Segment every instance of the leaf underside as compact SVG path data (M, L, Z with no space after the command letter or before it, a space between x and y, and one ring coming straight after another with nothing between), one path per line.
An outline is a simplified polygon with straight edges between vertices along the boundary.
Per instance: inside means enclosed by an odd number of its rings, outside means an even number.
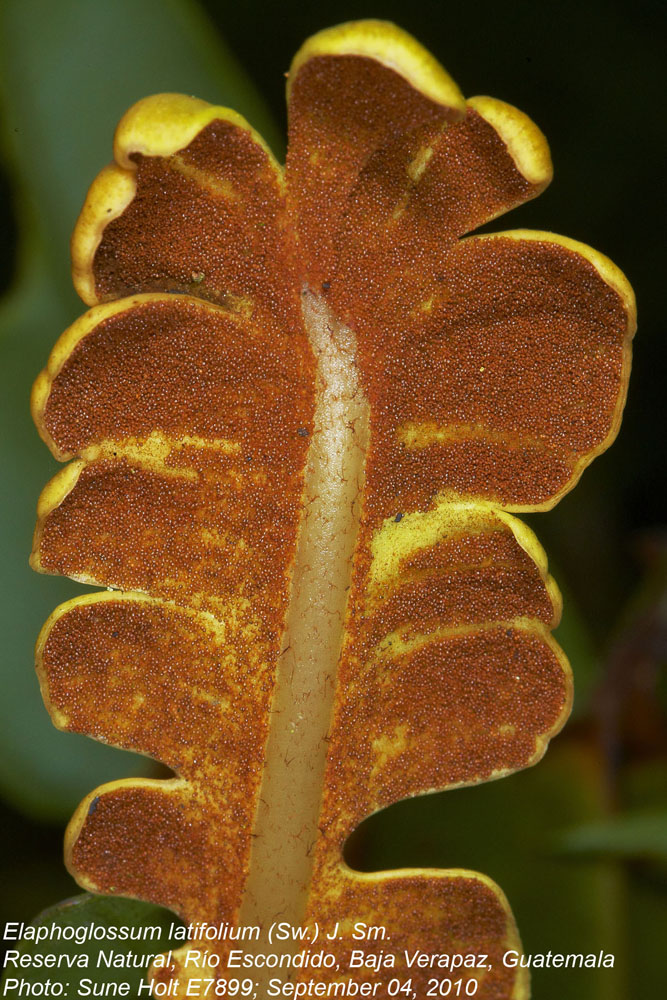
M469 238L468 232L539 193L551 179L548 148L537 128L516 109L484 97L466 103L453 83L410 37L381 22L359 22L315 35L296 56L289 79L290 134L285 174L254 131L235 113L174 94L145 99L128 112L116 133L115 161L93 184L73 238L74 284L91 309L61 337L33 392L33 411L40 432L59 460L72 460L41 494L33 559L35 568L113 589L72 600L53 613L38 642L38 671L55 725L157 758L175 771L175 779L114 781L84 800L67 831L68 864L84 888L166 904L191 923L273 918L272 899L255 899L274 862L280 880L281 831L257 826L259 800L300 795L288 748L303 756L310 811L294 839L303 856L292 899L296 918L325 927L360 920L386 927L395 951L488 953L491 970L463 970L479 979L478 997L527 997L528 981L500 959L519 940L506 901L490 880L473 872L413 870L360 876L343 864L343 842L364 816L404 797L494 778L534 763L566 719L572 698L568 663L549 633L560 617L560 597L537 539L507 511L548 509L575 484L583 469L615 437L625 396L634 313L631 289L613 264L589 248L549 233L518 231ZM310 625L321 664L298 666L311 645L298 604L322 601ZM289 695L299 669L307 677L300 710L289 715ZM308 687L309 669L325 706L319 717ZM350 942L330 942L345 967ZM329 981L335 972L308 969L304 976ZM360 978L375 983L384 973L366 968ZM410 971L419 991L431 973ZM154 975L188 977L177 965Z

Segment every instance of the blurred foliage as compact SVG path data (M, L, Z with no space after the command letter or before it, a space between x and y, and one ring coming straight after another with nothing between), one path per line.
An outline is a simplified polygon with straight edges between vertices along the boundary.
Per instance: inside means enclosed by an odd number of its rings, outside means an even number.
M84 894L47 909L30 923L43 936L41 940L8 941L8 947L19 953L5 969L1 984L3 997L25 997L30 986L40 996L39 986L48 978L51 984L49 995L58 995L62 986L63 995L68 995L86 978L96 983L127 984L138 992L140 983L145 980L145 968L109 967L101 952L127 955L130 950L138 962L168 951L171 943L169 936L172 923L180 926L181 922L168 910L122 898L108 898ZM64 960L60 967L46 969L41 965L19 967L20 958L28 955L33 962L39 962L41 957L55 955L69 957L74 965L71 969ZM129 927L135 930L138 938L129 943L117 940L118 935L126 932ZM88 967L79 967L80 956L84 956ZM104 939L95 938L95 929L104 934ZM18 980L20 985L13 985Z
M508 100L534 116L551 141L557 179L544 196L514 212L504 225L560 230L609 254L627 272L639 298L641 330L628 408L619 440L552 513L525 518L543 542L564 595L565 613L557 637L573 663L577 693L572 721L538 767L496 783L402 803L368 819L349 844L349 858L365 870L406 865L466 866L490 874L507 892L528 951L615 951L615 970L535 971L534 994L540 1000L615 1000L656 994L665 974L660 965L666 917L667 686L664 669L667 627L664 538L655 527L665 515L661 464L656 457L662 401L665 346L660 317L663 241L659 203L661 122L650 101L661 62L666 10L660 3L561 0L560 4L444 5L441 0L357 2L337 0L325 11L313 0L234 4L220 0L5 0L0 10L0 148L12 196L6 212L5 273L15 276L0 310L0 447L5 548L0 586L4 656L0 727L0 791L8 802L0 847L7 864L3 918L23 920L72 889L59 857L62 822L85 793L104 780L155 771L151 762L52 729L31 670L32 647L42 623L57 604L82 590L77 584L30 574L27 561L38 493L57 468L32 426L27 405L30 386L60 332L83 311L69 283L67 241L88 185L111 154L112 129L125 109L138 98L159 91L184 91L241 110L280 154L285 146L272 122L285 120L282 75L305 36L329 24L367 15L395 20L436 52L466 93L486 92ZM149 919L153 907L84 897L38 920L90 919L100 905L114 921ZM239 57L263 96L259 96L231 52Z
M570 830L564 831L556 842L563 850L572 854L624 855L634 859L642 858L667 860L667 808L659 811L626 812L599 823L582 823Z

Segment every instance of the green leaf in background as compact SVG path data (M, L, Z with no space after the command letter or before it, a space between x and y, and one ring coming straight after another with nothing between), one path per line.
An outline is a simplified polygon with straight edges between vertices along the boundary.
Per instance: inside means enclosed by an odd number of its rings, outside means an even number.
M137 996L140 983L146 979L146 968L108 967L106 960L100 960L100 952L136 956L137 964L169 949L171 944L169 935L172 924L181 925L177 918L166 909L124 898L112 898L83 894L49 908L31 922L31 927L44 929L44 940L4 941L11 959L6 965L1 984L3 997L26 996L30 987L42 987L47 979L52 983L50 995L60 995L60 986L66 991L62 995L76 996L81 979L88 979L97 984L129 984L132 992L117 995ZM29 956L33 959L48 955L69 956L73 962L84 955L87 966L75 964L70 968L65 960L58 966L46 968L41 964L20 966L20 956ZM118 932L130 929L134 935L131 941L117 939ZM16 979L29 986L13 985ZM106 995L116 995L112 987ZM34 995L44 995L41 990ZM101 935L97 940L93 933Z
M28 561L38 493L58 468L32 426L29 411L30 387L60 332L85 310L72 290L69 272L69 236L88 187L98 170L110 160L113 129L124 111L137 99L159 91L181 91L238 109L280 150L272 125L252 87L196 3L185 0L5 0L0 9L0 99L2 107L4 159L14 183L20 237L18 278L0 311L0 454L6 547L0 565L0 626L3 638L2 691L0 702L0 792L24 811L41 818L65 819L83 795L101 781L148 772L152 765L138 757L102 747L85 738L56 733L43 706L32 666L34 644L41 625L57 604L82 590L71 582L40 577L29 570Z
M565 831L556 839L556 846L570 854L598 854L623 856L639 859L667 859L667 809L651 812L645 811L634 813L628 812L601 822L581 825Z
M571 664L574 678L574 701L570 721L570 725L590 713L593 696L602 676L602 664L594 643L583 617L577 607L575 597L563 583L564 576L550 560L550 571L559 585L563 599L563 611L561 623L554 632L554 637L566 654Z

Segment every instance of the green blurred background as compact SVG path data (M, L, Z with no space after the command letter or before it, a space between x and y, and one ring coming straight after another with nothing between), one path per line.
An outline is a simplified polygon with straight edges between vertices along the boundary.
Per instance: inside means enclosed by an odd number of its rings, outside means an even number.
M111 156L112 129L124 110L137 98L162 90L183 91L241 110L282 156L284 149L284 73L303 39L324 26L364 16L394 20L434 51L467 95L487 93L515 104L533 117L550 141L556 171L552 187L499 225L552 229L595 246L622 267L638 293L640 328L625 420L616 445L587 471L578 487L551 513L527 518L545 546L565 598L565 618L557 636L572 661L577 689L574 717L538 767L500 782L400 804L367 821L349 844L350 862L367 869L418 864L479 869L497 879L510 898L527 951L615 951L615 970L534 973L534 995L541 1000L608 1000L652 996L665 980L661 965L667 921L667 703L664 668L667 639L666 546L663 479L665 337L658 319L664 283L663 94L666 6L660 2L454 3L423 0L365 3L286 0L280 4L182 0L4 0L0 13L1 210L0 342L3 551L0 581L3 647L0 746L2 920L30 920L39 910L78 891L61 864L63 826L79 799L102 780L151 772L151 763L52 729L32 670L33 644L42 623L58 603L83 589L72 583L31 574L27 566L37 495L57 467L29 421L29 388L59 333L83 311L69 280L68 238L88 185Z

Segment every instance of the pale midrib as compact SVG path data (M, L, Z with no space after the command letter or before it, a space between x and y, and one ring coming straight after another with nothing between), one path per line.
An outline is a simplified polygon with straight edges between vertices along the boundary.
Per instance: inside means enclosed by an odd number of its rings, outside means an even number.
M284 640L278 666L260 800L254 826L247 884L240 915L241 925L260 925L266 930L276 919L298 926L303 920L320 808L329 727L354 548L359 527L359 505L367 443L368 405L360 386L355 360L355 334L335 319L322 301L308 292L304 296L304 315L310 341L318 363L315 426L309 449L305 480L304 511L299 533Z

